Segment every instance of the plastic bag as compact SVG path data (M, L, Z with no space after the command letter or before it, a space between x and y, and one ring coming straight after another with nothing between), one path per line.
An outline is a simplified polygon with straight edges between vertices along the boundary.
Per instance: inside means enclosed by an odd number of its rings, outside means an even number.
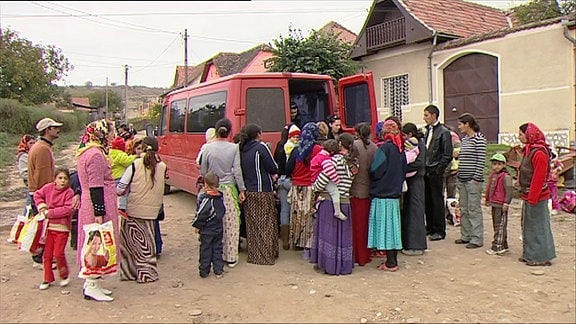
M18 215L15 222L12 227L8 238L7 241L11 243L18 243L18 240L20 236L27 219L26 216L20 215Z
M40 213L27 220L22 228L20 235L18 238L19 249L22 251L27 251L34 255L41 253L45 245L47 225L48 222L45 218L44 214Z
M576 211L576 192L573 190L569 190L564 193L562 197L559 201L560 206L563 211L570 213L575 213Z
M81 263L81 267L78 278L95 278L104 275L111 275L117 273L117 264L116 260L117 252L117 243L115 240L113 223L109 221L103 224L92 223L84 225L83 230L85 234L84 244L82 246L81 254L82 258Z

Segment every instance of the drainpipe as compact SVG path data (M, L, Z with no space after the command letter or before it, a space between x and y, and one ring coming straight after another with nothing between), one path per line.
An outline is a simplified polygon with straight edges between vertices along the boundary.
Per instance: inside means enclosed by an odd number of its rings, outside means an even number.
M437 43L437 38L438 34L435 30L433 34L433 39L432 46L429 53L428 58L428 84L429 100L429 104L433 103L432 72L432 54L436 47Z
M576 38L571 35L570 32L568 28L569 25L573 25L575 23L570 23L568 19L562 19L561 21L565 38L569 40L573 45L573 56L574 66L576 66ZM576 150L576 72L574 75L574 83L573 88L574 86L575 102L575 126L575 139L573 145ZM576 179L576 164L573 168L573 179Z

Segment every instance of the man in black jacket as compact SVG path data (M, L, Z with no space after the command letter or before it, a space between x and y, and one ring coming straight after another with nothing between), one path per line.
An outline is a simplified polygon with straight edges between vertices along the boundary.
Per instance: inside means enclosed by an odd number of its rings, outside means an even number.
M444 173L452 158L453 148L449 129L438 120L440 112L438 108L434 105L428 105L424 110L424 116L423 118L427 125L425 138L426 148L425 200L426 228L430 240L435 241L444 239L446 235L446 220L444 216L444 196L443 192L444 180Z

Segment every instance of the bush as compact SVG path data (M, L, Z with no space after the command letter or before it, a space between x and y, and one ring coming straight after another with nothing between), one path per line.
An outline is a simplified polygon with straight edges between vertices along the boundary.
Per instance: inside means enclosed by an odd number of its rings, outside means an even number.
M48 117L63 123L62 132L68 132L81 130L84 126L87 120L87 113L77 111L69 112L62 112L53 108L42 108L34 106L27 106L13 99L0 99L0 129L9 134L21 135L26 133L33 134L37 133L35 126L38 121L43 118Z

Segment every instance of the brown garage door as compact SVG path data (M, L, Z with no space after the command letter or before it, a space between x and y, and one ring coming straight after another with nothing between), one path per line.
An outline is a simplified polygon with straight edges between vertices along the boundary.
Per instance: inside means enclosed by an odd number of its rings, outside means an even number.
M498 60L496 57L484 54L469 54L457 59L444 69L444 117L445 123L456 130L458 124L457 117L463 113L469 113L475 116L480 126L482 132L487 138L488 142L496 143L498 139L499 125L498 71Z

